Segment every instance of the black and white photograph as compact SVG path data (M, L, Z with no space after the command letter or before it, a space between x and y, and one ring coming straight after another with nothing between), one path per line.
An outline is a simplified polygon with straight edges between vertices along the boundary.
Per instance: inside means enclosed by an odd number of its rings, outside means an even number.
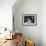
M23 15L22 19L23 17L22 22L23 20L22 24L24 25L27 25L32 26L37 24L37 19L36 15L38 14L23 14Z

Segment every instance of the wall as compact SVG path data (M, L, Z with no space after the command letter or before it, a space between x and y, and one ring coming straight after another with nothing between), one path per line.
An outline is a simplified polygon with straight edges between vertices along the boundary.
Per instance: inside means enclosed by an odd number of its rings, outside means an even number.
M41 25L40 23L42 22L40 22L41 18L40 14L41 15L40 11L41 13L41 1L39 0L23 0L16 8L16 5L14 5L13 10L15 22L14 21L15 26L15 30L18 30L18 32L22 32L23 34L24 39L27 39L25 38L29 39L34 40L36 45L37 46L41 46L41 27L40 29ZM22 26L22 14L37 14L37 25L35 26Z
M0 0L0 27L6 27L10 29L12 28L12 8L13 4L17 1L15 0Z
M42 42L42 46L46 46L46 0L42 0L41 3L41 37L42 39L41 38Z

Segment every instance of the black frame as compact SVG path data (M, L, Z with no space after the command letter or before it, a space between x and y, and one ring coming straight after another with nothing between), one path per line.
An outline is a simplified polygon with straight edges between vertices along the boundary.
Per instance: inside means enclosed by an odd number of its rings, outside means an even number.
M37 24L37 14L22 14L22 26L36 26ZM25 24L24 21L24 17L28 17L29 18L33 17L35 21L34 20L34 24ZM32 23L33 23L33 22L32 21Z

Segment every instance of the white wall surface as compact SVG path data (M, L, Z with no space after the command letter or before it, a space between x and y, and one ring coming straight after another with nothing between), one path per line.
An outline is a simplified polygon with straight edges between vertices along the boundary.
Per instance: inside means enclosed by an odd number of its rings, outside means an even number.
M0 0L0 27L6 27L10 29L12 28L12 7L16 1L17 0Z
M36 46L46 46L46 1L44 0L24 0L20 3L21 4L16 7L16 6L15 4L13 10L14 14L15 19L14 17L15 20L14 25L15 23L15 31L17 28L18 32L22 32L23 33L25 38L28 37L26 38L31 39L35 41ZM22 26L22 14L37 14L37 26Z
M14 14L15 24L15 29L19 30L18 31L18 32L22 32L24 34L24 38L27 38L35 41L36 46L41 46L41 27L40 29L41 25L40 22L41 16L40 15L41 7L41 3L40 2L42 1L38 0L23 0L23 3L22 1L18 7L17 8L14 4L15 8L13 9L14 11L13 10ZM35 26L22 26L22 14L37 14L37 25Z
M46 0L42 0L41 3L41 34L42 42L42 46L46 46Z

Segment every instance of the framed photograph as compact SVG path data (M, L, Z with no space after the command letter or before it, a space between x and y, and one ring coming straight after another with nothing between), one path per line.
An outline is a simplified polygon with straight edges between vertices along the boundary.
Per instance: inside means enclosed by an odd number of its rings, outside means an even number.
M22 25L29 26L33 26L37 25L37 14L22 14Z

